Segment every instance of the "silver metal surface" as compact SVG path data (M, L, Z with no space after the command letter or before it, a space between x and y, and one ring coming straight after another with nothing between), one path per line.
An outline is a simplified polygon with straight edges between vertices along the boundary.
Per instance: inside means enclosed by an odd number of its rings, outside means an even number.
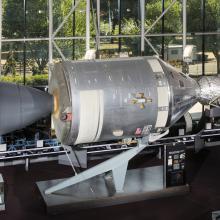
M66 188L72 185L74 185L92 178L98 175L112 171L114 178L115 188L116 186L117 191L121 191L123 189L125 177L127 169L128 162L135 156L146 148L148 147L147 141L149 141L144 138L140 140L137 146L118 155L99 164L82 172L59 183L45 190L45 194L50 194Z
M216 211L212 212L212 220L218 220L220 217L220 211Z
M219 99L220 97L220 77L218 76L204 76L199 80L198 84L199 83L201 89L200 100L203 104L207 104L207 105L211 102L216 100L214 99Z
M183 17L182 15L183 22L182 26L183 28L183 51L185 50L187 43L187 0L183 0L182 3L182 13ZM184 57L183 58L184 60Z
M150 199L170 196L177 195L185 194L189 192L189 186L173 187L164 189L163 184L163 166L152 167L139 169L135 170L129 170L127 173L125 182L124 193L115 194L115 190L112 186L112 178L105 179L103 174L94 178L76 185L70 187L63 190L58 193L56 193L49 195L44 194L45 189L64 180L52 180L40 182L37 182L37 185L46 204L47 210L49 213L54 214L61 213L69 211L73 211L77 209L85 209L97 207L109 206ZM90 187L97 190L91 191Z
M200 93L200 89L197 82L193 79L186 75L181 72L178 72L175 68L168 64L162 61L166 71L166 75L168 79L170 90L170 112L169 110L170 117L169 126L174 124L176 122L198 101Z
M40 119L49 115L53 109L53 100L51 95L36 89L29 87L14 84L10 83L6 83L0 82L0 135L8 133L15 130L21 129L31 124Z
M139 57L137 58L129 58L106 60L80 61L66 61L55 65L49 87L50 93L56 97L58 105L58 112L53 114L53 118L56 134L63 144L70 145L84 143L95 142L133 137L147 136L151 133L161 133L166 130L188 111L197 101L198 94L200 91L197 82L174 69L174 68L155 57ZM72 114L72 120L65 121L61 119L64 113L68 113Z
M8 151L4 151L0 152L0 161L20 159L33 158L38 158L48 156L56 156L68 153L70 152L67 150L62 146L52 146L54 147L50 147L32 148L18 150Z
M145 4L146 4L145 0L140 0L140 4L141 20L141 53L143 54L145 50L145 21L146 15Z
M6 210L5 209L5 193L4 184L4 180L2 176L2 174L0 174L0 211Z

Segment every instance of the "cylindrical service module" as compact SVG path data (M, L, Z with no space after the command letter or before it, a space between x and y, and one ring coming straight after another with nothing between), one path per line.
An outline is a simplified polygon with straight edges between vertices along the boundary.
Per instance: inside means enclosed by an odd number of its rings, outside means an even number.
M137 58L126 58L106 60L78 61L64 61L58 64L55 64L51 78L49 87L49 91L54 97L54 104L53 121L57 136L63 144L72 145L95 142L121 139L131 137L135 137L146 136L150 133L160 133L166 130L188 111L198 100L200 90L196 81L178 71L166 63L155 57L139 57Z

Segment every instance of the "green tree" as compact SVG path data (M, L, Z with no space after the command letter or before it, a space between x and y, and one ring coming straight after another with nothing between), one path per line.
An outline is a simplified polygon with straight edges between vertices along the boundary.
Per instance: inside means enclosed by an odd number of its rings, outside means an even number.
M7 59L5 65L3 67L3 71L5 76L8 74L12 74L14 77L16 73L16 61L14 55L15 54L11 51L10 51L7 57Z
M205 32L215 32L220 31L220 1L218 0L206 0L205 3ZM203 31L202 24L201 5L200 7L199 2L191 0L192 1L188 1L188 8L187 6L188 14L188 31L193 32L201 32ZM213 53L216 59L217 63L217 70L219 75L220 73L220 39L219 35L216 34L208 36L205 36L205 46L206 51L209 51ZM201 42L203 41L196 41L197 45L201 46Z
M205 31L209 32L213 32L220 31L220 1L218 0L209 0L207 1L206 2L206 29ZM207 36L206 39L206 46L208 50L212 51L216 59L217 63L217 70L219 75L220 73L220 36L218 35L213 35L211 36Z
M24 6L23 1L19 0L5 0L3 3L3 36L7 38L24 38L22 37L35 38L48 37L48 7L47 0L26 0L26 22L25 21L24 10ZM28 64L31 68L34 74L41 74L45 73L45 69L47 65L48 61L48 41L43 41L26 42L26 56L28 60ZM75 12L75 25L73 22L73 16L71 16L63 28L59 31L58 36L62 36L69 37L74 35L77 36L85 36L86 28L85 22L86 18L85 13L86 4L86 0L82 0L78 6ZM69 12L73 4L73 0L56 0L53 5L54 29L55 30ZM78 51L82 53L78 56L82 56L85 52L81 41L73 40L62 40L57 42L57 43L63 51L64 53L71 54L73 51L73 47ZM15 51L19 51L21 49L13 43L13 47ZM95 33L91 20L91 30L92 34L96 34ZM74 24L75 26L75 32L73 29ZM26 29L24 27L26 23ZM10 46L8 46L9 51Z
M182 7L181 2L177 1L170 9L166 15L165 16L165 25L164 29L165 33L177 33L182 31L182 26L181 13ZM161 0L150 0L146 1L146 10L145 29L148 30L158 17L161 15L162 11L162 4ZM131 19L124 19L123 24L123 33L130 34L136 34L140 33L140 18L139 20ZM153 37L149 39L154 47L159 51L161 47L161 38ZM161 33L162 25L160 20L149 33ZM171 43L179 43L177 42L179 41L172 37L166 37L165 40L165 45L167 45ZM172 0L166 0L165 3L165 8L167 8L172 2ZM148 50L148 54L154 54L154 52L150 50ZM132 40L128 40L128 42L132 42ZM132 44L128 45L131 46L135 46Z
M73 14L67 21L58 33L57 36L63 36L67 37L76 36L85 36L86 34L86 0L81 0ZM83 58L81 57L85 55L85 41L79 40L57 40L56 42L66 57L71 59L74 55L75 58ZM54 29L56 29L63 20L64 17L68 14L71 9L72 5L75 2L72 0L57 0L55 5L54 3L54 7L54 20ZM90 32L91 36L95 36L95 30L94 26L93 21L94 20L90 19Z
M19 0L8 0L4 1L3 8L3 36L9 38L21 38L25 37L34 38L46 37L48 36L47 1L43 0L26 0L26 16L24 16L24 8L23 1ZM26 47L28 63L36 63L37 73L41 74L44 73L48 60L48 43L44 41L37 41L33 43L26 43ZM20 49L18 47L14 46L15 51ZM26 29L24 28L26 24Z

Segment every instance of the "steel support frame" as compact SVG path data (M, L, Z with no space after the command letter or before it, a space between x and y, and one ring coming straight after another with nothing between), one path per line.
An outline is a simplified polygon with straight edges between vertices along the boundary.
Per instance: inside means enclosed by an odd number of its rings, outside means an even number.
M49 36L49 49L48 47L49 51L49 75L48 77L50 81L51 75L51 70L53 63L53 42L52 38L53 32L53 0L48 0L48 4L49 18L49 34L48 32Z
M66 60L66 58L64 54L62 52L58 46L55 41L55 38L58 33L68 20L69 18L73 13L74 12L81 1L82 0L78 0L74 3L76 4L72 4L72 7L69 12L64 18L63 20L58 27L53 33L50 37L49 35L49 37L57 51L58 51L60 55L63 60ZM86 37L85 35L86 43L86 51L90 50L90 0L86 0ZM73 38L71 39L75 39L77 38ZM49 0L52 1L54 0Z
M183 20L183 26L182 24L183 28L183 53L185 49L187 44L187 0L182 0L182 5L183 17L182 22Z
M141 55L144 56L145 48L145 0L140 0L140 4L141 20Z
M86 0L86 52L90 50L90 0Z
M206 26L205 24L206 20L206 2L205 0L201 0L201 9L202 25L202 32L205 32ZM205 73L205 39L206 41L205 35L202 35L202 74L204 77Z
M148 143L150 142L154 142L159 139L165 136L169 133L169 130L168 130L161 134L151 134L148 136L137 140L137 147L135 147L126 151L121 153L118 155L99 164L78 174L63 181L45 190L45 194L50 194L55 193L60 190L64 189L68 187L84 181L92 178L98 175L106 173L110 171L112 172L113 179L115 187L116 193L120 193L123 192L124 184L127 170L128 162L142 151L149 146Z
M69 12L64 18L62 22L61 22L57 28L52 34L49 38L52 43L60 55L61 56L62 60L66 60L66 58L59 47L58 46L55 41L55 38L58 33L62 28L68 20L69 18L73 13L79 4L81 0L77 0L74 5L73 3L72 6ZM88 3L88 1L90 0L87 0L87 5ZM86 33L86 37L87 39L87 35ZM54 0L49 0L52 1Z
M64 18L62 22L60 23L58 27L54 32L52 36L52 39L53 37L54 39L57 34L65 24L68 20L69 18L75 10L79 4L81 0L77 0L74 6L73 4L72 7L69 12Z
M27 0L23 0L23 14L24 18L23 27L23 38L25 39L27 36L26 30L27 24L27 13L26 15L27 7ZM26 42L23 42L23 83L25 86L26 82L26 48L27 50Z
M100 14L101 10L100 5L101 5L100 0L96 0L96 14L97 24L97 28L96 43L96 47L98 53L100 49Z
M41 38L29 38L23 39L25 38L9 39L5 39L7 38L2 39L2 42L21 42L40 41L49 41L49 37L43 37ZM101 38L99 39L117 38L137 38L137 37L141 38L141 34L138 34L134 35L115 35L99 36ZM184 34L180 33L163 33L165 34L158 33L154 33L152 34L147 34L146 37L158 37L165 36L169 37L176 36L181 36ZM71 37L54 37L54 40L74 40L72 39L80 40L84 40L87 38L84 36L73 36ZM201 36L203 35L207 36L216 35L220 35L220 32L197 32L192 34L194 35L192 36ZM191 33L187 33L187 36L191 36L192 35Z
M60 190L64 189L68 187L89 179L101 174L106 173L112 170L112 174L115 186L116 192L119 193L123 192L124 183L127 170L127 166L130 159L131 159L147 147L148 147L148 140L146 140L140 139L138 142L138 146L131 149L127 151L123 152L118 155L91 168L86 170L81 173L67 179L45 190L45 194L50 194L55 193Z
M187 0L182 0L182 40L183 52L182 56L183 56L182 58L183 62L182 69L183 73L188 74L189 74L189 69L188 64L185 59L184 56L185 51L187 43Z

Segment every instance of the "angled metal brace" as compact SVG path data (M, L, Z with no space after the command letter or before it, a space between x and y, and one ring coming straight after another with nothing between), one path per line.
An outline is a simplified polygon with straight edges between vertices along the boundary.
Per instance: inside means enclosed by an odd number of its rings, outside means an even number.
M114 157L83 172L75 176L69 178L56 185L49 188L45 191L45 194L50 194L58 191L80 182L84 181L101 174L105 173L109 171L113 171L114 169L115 178L114 180L118 181L116 170L118 167L120 170L120 167L131 159L135 156L140 152L145 149L148 145L147 143L142 144L140 140L138 146L134 148L124 152ZM119 184L115 183L117 184L115 185L121 185Z
M151 43L145 36L144 38L147 43L155 53L159 58L159 53L158 52Z
M94 177L101 174L105 173L109 171L112 171L114 181L115 185L116 191L119 192L123 191L124 183L125 178L127 169L127 165L130 159L131 159L143 150L148 147L148 143L149 137L145 137L145 138L140 139L139 138L137 147L135 147L116 156L85 171L75 176L69 178L61 182L56 185L49 188L45 190L45 194L51 194L63 189ZM151 141L155 141L168 134L169 130L163 133L164 134L155 135L151 137Z
M68 16L64 17L63 21L61 23L55 31L52 36L52 38L54 38L63 26L67 21L72 14L75 10L77 6L78 6L81 1L82 0L77 0L79 1L76 1L75 5L73 5L70 11L67 15Z
M54 40L52 42L56 49L60 55L63 61L64 60L65 62L66 58L64 54L63 54L61 50L58 46Z
M148 29L145 33L146 36L152 29L160 20L170 9L177 1L178 0L173 0L173 1L166 9L165 11L164 9L164 11L155 21Z
M128 161L125 162L125 163L114 169L112 171L113 178L115 186L116 192L119 193L123 192L124 184L127 171Z
M209 103L209 105L213 106L214 107L220 108L220 106L214 103L220 99L220 96L217 96L213 98Z

